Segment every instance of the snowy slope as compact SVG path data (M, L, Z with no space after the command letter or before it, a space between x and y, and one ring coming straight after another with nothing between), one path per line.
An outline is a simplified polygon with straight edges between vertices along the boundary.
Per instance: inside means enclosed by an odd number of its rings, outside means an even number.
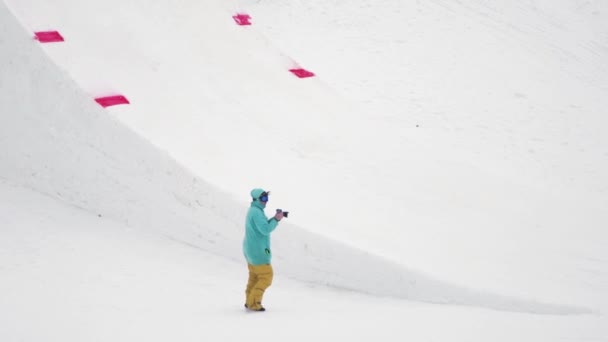
M594 284L603 282L603 276L579 269L589 259L599 260L597 267L605 268L607 183L606 137L602 132L606 104L605 27L601 2L584 4L569 17L570 3L559 3L560 10L541 2L492 5L477 1L414 3L387 1L372 8L368 2L250 2L186 1L179 4L161 0L150 6L140 1L7 1L24 24L34 30L60 27L67 38L67 43L44 48L92 97L121 91L131 99L131 106L111 108L109 112L195 173L238 199L244 198L253 184L273 189L275 202L293 212L290 222L443 279L471 287L554 302L604 306L607 301L602 285L588 290L583 280L592 277ZM317 72L319 77L302 81L285 71L298 64ZM254 26L237 27L230 17L237 10L251 10Z
M6 143L2 145L2 178L46 194L102 217L108 217L134 228L159 233L176 241L243 262L240 249L246 203L233 200L191 174L110 117L76 87L65 73L59 72L17 25L10 25L12 18L6 17L5 51L18 51L28 58L20 58L18 54L3 54L7 81L12 79L16 82L2 87L3 110L1 134ZM373 293L436 302L453 302L466 304L503 307L516 310L562 312L561 308L526 306L497 298L495 303L479 301L474 293L432 280L382 259L291 227L277 241L279 269L285 269L285 274L313 283L319 283ZM374 271L374 277L366 277L344 263L368 267Z
M285 341L336 340L367 341L371 340L400 341L404 339L472 341L511 341L515 340L554 341L562 338L577 340L602 340L605 336L605 318L595 315L554 316L522 314L457 306L432 305L364 295L303 284L278 275L265 301L270 310L262 315L247 313L240 307L243 285L243 266L152 232L143 231L91 214L50 197L0 181L0 222L2 226L0 244L0 338L4 341L131 341L135 340L158 341L176 340L185 341L222 340Z
M525 75L513 72L519 68L496 68L505 84L518 84L531 110L523 113L488 69L474 71L480 64L463 65L465 60L490 60L504 66L503 46L476 54L433 54L436 60L402 58L438 33L460 35L460 44L441 47L447 51L480 51L478 35L497 46L496 27L533 12L526 5L487 10L475 1L461 7L438 1L430 5L390 3L372 9L362 0L347 8L332 2L257 3L225 4L218 2L118 2L54 1L6 1L29 30L61 28L67 43L43 47L51 63L0 3L0 72L0 151L3 204L4 277L2 302L23 315L2 314L5 328L0 333L9 340L39 340L46 330L25 333L24 321L35 309L35 302L21 303L33 293L43 302L53 294L20 285L55 274L52 287L76 286L77 297L67 295L66 319L76 311L84 327L112 315L110 325L120 332L118 339L172 337L172 328L145 329L151 322L184 328L184 339L208 336L193 322L228 307L236 307L208 332L212 336L239 336L226 327L240 321L242 264L240 253L241 228L249 187L263 185L274 191L272 203L293 211L289 220L275 236L276 273L304 281L421 301L461 304L465 307L441 307L337 292L285 281L283 289L277 284L275 305L285 313L277 338L290 337L290 328L335 322L330 334L364 340L379 333L361 326L344 335L344 329L366 319L351 313L361 309L387 312L377 326L386 339L400 340L401 317L418 323L407 332L412 337L425 338L553 340L557 338L600 339L607 335L602 311L607 308L605 208L605 137L600 133L606 81L601 43L606 31L602 20L590 21L592 35L583 44L600 47L580 51L569 35L565 50L582 54L574 61L555 53L551 24L569 19L567 33L585 32L577 19L542 7L536 13L552 15L536 36L499 30L515 58L528 66ZM167 270L185 262L188 266L163 276L162 287L178 295L178 305L163 296L161 305L181 314L170 317L149 306L147 299L164 290L158 287L138 295L130 291L158 277L148 260L160 249L167 254L158 262ZM133 105L100 110L91 97L114 92L125 92ZM541 157L531 159L519 148L540 134L547 135ZM284 70L297 64L289 55L319 74L318 79L298 80ZM229 17L237 7L254 13L254 27L237 27ZM107 269L101 283L118 288L92 297L83 295L97 286L81 278L97 277ZM552 119L549 102L565 107L571 102L581 104L575 121L571 111ZM105 341L113 338L98 325L71 335L75 339L96 336ZM550 314L592 314L543 317L466 308L470 306ZM45 329L58 339L66 328L59 314ZM570 123L579 128L566 137L582 149L562 149L563 130ZM418 38L407 48L395 47L405 27ZM128 266L114 271L117 259L102 257L121 251L127 254ZM186 299L200 294L211 307L189 305ZM397 20L371 20L398 14L411 16L404 26ZM435 317L441 317L447 331L430 333ZM26 190L23 186L84 210L87 214ZM576 13L585 18L602 17L587 6ZM63 278L65 262L76 258L70 270L75 278ZM499 333L513 326L524 327L520 336ZM302 314L293 312L294 295L305 305ZM210 281L202 274L189 277L200 268L215 274ZM62 238L36 233L48 226ZM325 304L328 311L316 318L307 317ZM56 302L48 301L41 313L56 311ZM540 53L530 39L550 44ZM299 335L301 339L320 336L315 329ZM58 247L71 240L70 254ZM483 88L499 94L481 98ZM520 115L521 122L505 119L512 114ZM414 92L433 89L420 98ZM574 99L564 95L579 88ZM546 122L557 129L544 132ZM87 271L90 261L99 267ZM552 92L541 87L553 83ZM102 305L110 297L113 307Z
M333 222L330 229L402 262L454 280L509 292L520 291L558 298L578 292L588 303L607 302L601 286L590 291L581 279L595 278L597 284L606 282L602 273L589 272L581 267L590 258L597 261L597 269L605 268L607 235L608 137L605 133L608 98L608 3L601 1L442 1L410 2L391 0L375 3L364 1L312 1L288 2L271 1L243 2L256 21L256 28L283 51L318 73L323 81L359 107L371 123L362 128L371 133L360 136L370 151L355 158L360 164L355 188L357 193L372 194L360 215L350 213L353 221ZM356 207L361 196L351 196L355 202L348 207ZM556 281L568 288L554 287ZM379 227L370 232L365 226Z
M31 188L102 217L107 217L126 224L130 227L156 233L182 243L238 261L242 260L240 249L245 207L189 173L110 117L74 85L68 76L53 67L32 40L27 39L19 27L10 23L8 19L5 51L22 51L29 59L5 54L8 79L17 80L16 87L4 86L3 103L8 110L3 115L2 135L7 142L14 141L19 143L2 145L2 177L10 182ZM517 311L562 314L589 312L589 308L578 305L570 306L517 299L478 291L435 280L421 272L414 272L400 265L283 223L286 229L276 237L277 269L286 275L308 282L382 295L436 303L451 303ZM359 272L360 267L368 269L366 273ZM31 101L30 105L20 105L24 101Z

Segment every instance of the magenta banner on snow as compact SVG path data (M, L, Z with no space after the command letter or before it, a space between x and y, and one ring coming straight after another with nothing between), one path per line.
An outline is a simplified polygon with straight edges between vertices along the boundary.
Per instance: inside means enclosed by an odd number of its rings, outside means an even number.
M300 68L296 68L298 69L290 69L289 71L299 78L306 78L315 76L315 74L314 73L307 70Z
M130 103L126 97L122 95L115 95L111 96L101 97L95 98L95 101L105 108L111 106L125 104L130 104Z
M251 25L250 19L252 18L247 14L243 13L238 13L232 17L237 24L241 26L250 25Z
M39 32L35 32L35 37L33 38L43 43L61 42L65 41L61 34L57 31L37 31Z

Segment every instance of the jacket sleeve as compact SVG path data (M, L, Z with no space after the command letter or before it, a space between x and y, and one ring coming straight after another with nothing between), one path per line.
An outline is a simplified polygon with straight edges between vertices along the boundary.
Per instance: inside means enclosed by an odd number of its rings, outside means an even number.
M256 212L253 216L253 221L255 229L264 235L269 235L273 231L274 231L278 224L278 221L273 217L269 221L261 210Z

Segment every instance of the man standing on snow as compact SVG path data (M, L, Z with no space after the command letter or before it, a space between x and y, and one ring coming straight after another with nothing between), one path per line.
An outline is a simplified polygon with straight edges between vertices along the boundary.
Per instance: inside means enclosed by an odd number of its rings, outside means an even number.
M268 219L264 212L268 199L269 192L258 188L251 191L252 202L247 214L245 237L243 244L243 251L248 264L249 274L248 283L246 289L246 300L245 307L250 310L255 311L266 311L261 303L265 290L271 285L273 277L273 270L271 264L270 233L277 227L279 222L284 216L283 212L278 210L274 217Z

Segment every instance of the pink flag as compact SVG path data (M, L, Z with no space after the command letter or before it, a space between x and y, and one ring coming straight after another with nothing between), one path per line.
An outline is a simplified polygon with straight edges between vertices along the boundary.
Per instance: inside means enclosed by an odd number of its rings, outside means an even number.
M64 39L58 31L38 31L40 32L35 32L35 37L33 38L43 43L58 42L62 42L65 40Z
M289 71L299 78L306 78L315 76L315 74L311 72L301 68L296 68L298 69L290 69Z
M248 14L240 13L238 14L237 14L232 17L237 24L241 26L247 25L251 25L251 24L250 20L251 18Z
M105 108L106 107L123 104L128 104L130 103L126 97L121 95L114 95L116 96L111 96L101 97L95 98L95 101Z

